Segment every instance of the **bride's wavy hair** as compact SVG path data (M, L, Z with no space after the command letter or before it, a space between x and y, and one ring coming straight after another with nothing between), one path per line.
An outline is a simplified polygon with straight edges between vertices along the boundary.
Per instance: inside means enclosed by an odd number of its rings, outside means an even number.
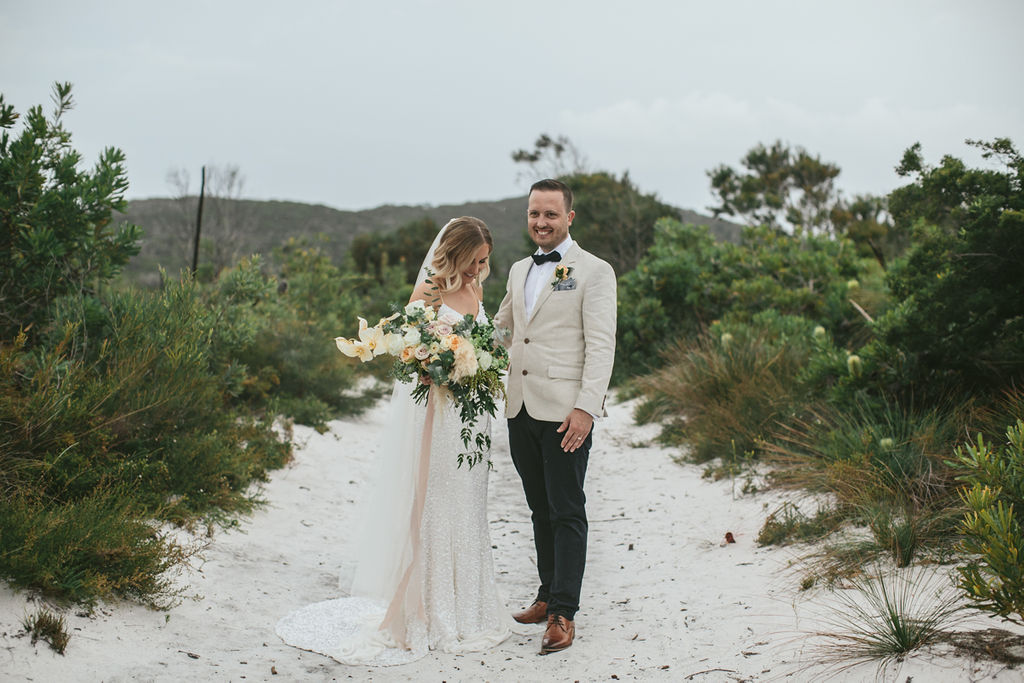
M483 221L474 217L464 216L455 219L448 225L435 251L431 266L433 271L432 282L443 292L456 291L463 286L463 273L475 258L476 253L482 245L487 244L489 252L493 251L493 240L489 230ZM489 274L489 259L477 276L477 282L481 285Z

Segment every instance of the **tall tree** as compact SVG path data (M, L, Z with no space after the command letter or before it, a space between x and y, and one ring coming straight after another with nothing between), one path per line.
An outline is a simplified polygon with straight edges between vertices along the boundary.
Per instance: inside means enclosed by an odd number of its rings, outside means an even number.
M793 149L779 140L770 147L759 144L749 151L741 161L743 170L738 171L727 165L720 165L708 171L713 192L721 203L711 209L716 217L721 215L738 216L752 225L762 224L777 228L788 227L797 234L834 233L833 208L841 201L833 182L840 172L839 166L821 160L800 147Z
M918 384L918 390L973 387L1001 388L1024 382L1024 262L1024 159L1009 139L1002 138L989 142L967 141L982 150L983 158L1000 162L1003 168L970 168L962 160L946 155L938 166L925 165L918 144L908 149L898 170L912 181L889 195L898 231L913 233L913 245L889 272L888 283L900 304L878 323L880 335L893 351L893 367L902 367Z
M530 183L543 178L556 178L571 175L587 173L587 162L585 157L567 136L561 135L553 137L546 133L542 133L535 142L532 150L522 149L513 151L511 155L514 162L525 165L529 170L520 174L520 178L528 179Z

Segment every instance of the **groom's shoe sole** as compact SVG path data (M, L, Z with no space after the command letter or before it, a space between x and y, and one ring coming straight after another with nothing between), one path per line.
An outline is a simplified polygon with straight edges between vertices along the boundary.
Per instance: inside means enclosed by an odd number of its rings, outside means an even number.
M531 606L522 611L512 615L514 620L520 623L527 624L532 624L545 623L547 620L547 603L542 601L535 601Z

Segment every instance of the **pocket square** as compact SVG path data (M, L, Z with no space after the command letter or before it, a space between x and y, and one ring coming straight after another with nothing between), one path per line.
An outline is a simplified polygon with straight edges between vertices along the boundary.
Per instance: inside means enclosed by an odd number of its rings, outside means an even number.
M577 286L577 282L575 278L568 278L557 283L555 287L555 291L566 291L575 290Z

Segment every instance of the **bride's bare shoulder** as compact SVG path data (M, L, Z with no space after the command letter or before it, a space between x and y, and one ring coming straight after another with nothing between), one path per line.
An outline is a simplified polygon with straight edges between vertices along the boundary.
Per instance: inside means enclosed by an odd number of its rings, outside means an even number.
M410 298L410 302L418 300L422 300L427 304L435 308L439 307L442 303L437 286L427 282L420 282L414 289Z

